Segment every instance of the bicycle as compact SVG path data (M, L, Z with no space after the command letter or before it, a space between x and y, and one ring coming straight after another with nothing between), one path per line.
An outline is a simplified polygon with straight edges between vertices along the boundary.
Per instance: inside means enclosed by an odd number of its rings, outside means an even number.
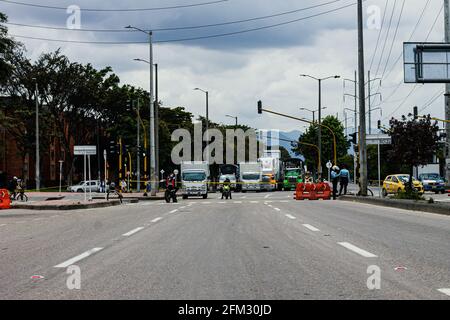
M122 205L123 201L123 196L120 192L115 189L113 190L108 190L107 195L107 201L109 201L111 197L111 193L114 198L116 195Z

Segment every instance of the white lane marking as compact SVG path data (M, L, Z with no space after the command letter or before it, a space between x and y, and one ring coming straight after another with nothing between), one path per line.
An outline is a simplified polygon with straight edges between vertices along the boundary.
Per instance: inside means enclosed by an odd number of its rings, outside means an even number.
M186 208L187 207L180 207L179 210L182 210Z
M294 220L297 218L289 214L286 214L286 217L290 219Z
M204 204L211 204L211 202L201 202Z
M94 254L104 249L102 248L94 248L81 254L62 263L53 267L58 268L66 268L81 260L86 258L93 254Z
M264 197L266 199L267 199L272 195L269 194Z
M17 221L16 224L23 224L26 222L24 221Z
M33 221L40 221L45 219L43 218L35 218L37 219L33 219Z
M250 201L250 203L254 204L258 204L260 202L258 201Z
M367 258L376 258L377 256L371 253L353 245L353 244L346 242L338 242L338 244L360 255Z
M234 204L242 204L242 201L234 201Z
M285 200L281 200L280 203L289 203L290 201Z
M6 224L1 224L0 227L6 226Z
M173 210L169 213L171 214L175 213L179 210L177 209Z
M282 210L278 208L275 208L273 209L279 212Z
M304 227L314 232L316 232L320 231L319 229L311 225L307 224L303 224Z
M239 199L246 199L247 197L248 196L244 196Z
M226 202L224 201L220 202L217 203L221 204L226 204Z
M162 217L158 217L158 218L152 220L152 221L150 222L155 223L163 219Z
M438 291L447 295L448 296L450 296L450 288L441 288L443 289L438 289Z
M144 229L144 227L139 227L137 228L132 230L124 234L123 235L123 236L128 237Z
M145 202L147 203L142 203L142 206L149 206L153 204L150 202Z
M58 215L54 215L49 218L56 218L60 216Z

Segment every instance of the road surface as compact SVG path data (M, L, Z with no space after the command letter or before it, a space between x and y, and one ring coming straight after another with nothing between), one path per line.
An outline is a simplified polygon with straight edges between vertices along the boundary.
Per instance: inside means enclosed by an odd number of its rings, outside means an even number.
M0 299L258 299L450 299L450 217L341 201L296 202L292 198L292 192L234 194L233 200L222 201L218 194L212 194L209 199L190 199L173 205L155 201L102 209L78 210L69 212L12 210L0 212ZM79 266L81 289L69 289L73 274L67 274L68 266ZM372 274L367 271L381 271L380 289L370 290L367 283Z

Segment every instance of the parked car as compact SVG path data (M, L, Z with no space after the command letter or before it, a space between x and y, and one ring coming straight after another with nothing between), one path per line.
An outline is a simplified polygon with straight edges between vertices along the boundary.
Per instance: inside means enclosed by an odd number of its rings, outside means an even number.
M384 180L382 190L382 194L385 198L389 194L397 194L401 192L404 192L409 182L409 175L405 174L398 174L389 176ZM424 192L424 188L421 182L416 180L413 176L413 187L421 196Z
M439 174L435 173L427 173L425 174L420 174L418 179L423 185L425 191L429 191L434 192L437 194L439 193L443 193L443 195L446 191L446 186L444 178L442 178Z
M92 192L99 192L100 190L100 181L81 181L81 182L75 185L67 187L67 191L72 192L84 192L86 188L86 192L90 192L88 191L92 190Z

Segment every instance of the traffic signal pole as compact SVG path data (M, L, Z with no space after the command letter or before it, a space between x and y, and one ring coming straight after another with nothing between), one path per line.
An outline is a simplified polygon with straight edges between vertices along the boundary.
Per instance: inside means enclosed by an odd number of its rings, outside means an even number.
M446 125L447 143L450 138L450 84L448 83L446 84L445 105L445 113ZM445 14L445 42L448 43L450 42L450 5L449 0L444 0ZM448 146L445 148L446 166L445 173L447 182L450 182L450 149Z

